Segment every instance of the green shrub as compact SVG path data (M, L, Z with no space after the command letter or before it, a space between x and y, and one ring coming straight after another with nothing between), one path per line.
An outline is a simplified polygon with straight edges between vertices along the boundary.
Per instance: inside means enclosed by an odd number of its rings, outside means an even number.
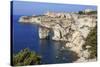
M87 14L97 14L97 11L90 11L92 12L88 12Z
M26 65L31 65L40 64L41 59L42 58L35 53L36 52L31 51L27 48L26 48L22 50L18 53L13 55L13 66L17 66Z
M88 48L86 48L87 45L91 46L91 47L87 49L90 51L90 55L89 59L96 58L97 56L97 25L95 28L91 30L88 36L87 36L85 44L84 43L83 48L84 50Z
M82 15L86 14L90 15L93 14L97 14L97 11L91 11L86 13L83 11L79 11L78 14Z
M82 11L79 11L78 14L86 14Z

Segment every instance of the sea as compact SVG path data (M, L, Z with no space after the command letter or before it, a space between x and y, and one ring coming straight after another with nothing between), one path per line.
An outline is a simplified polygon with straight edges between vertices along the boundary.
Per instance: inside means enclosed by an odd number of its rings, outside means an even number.
M41 64L49 64L64 63L71 63L77 60L78 58L77 54L75 52L71 51L67 48L65 48L65 44L66 42L59 41L49 40L43 39L43 40L39 38L39 34L38 29L39 31L39 26L35 24L25 24L18 22L18 21L21 16L22 15L13 15L12 22L11 21L12 25L12 29L13 27L12 33L13 31L12 37L13 35L13 40L12 40L13 42L12 47L13 45L12 50L14 55L15 54L19 52L21 52L19 51L25 48L28 48L32 51L34 51L39 55L42 57L41 62Z

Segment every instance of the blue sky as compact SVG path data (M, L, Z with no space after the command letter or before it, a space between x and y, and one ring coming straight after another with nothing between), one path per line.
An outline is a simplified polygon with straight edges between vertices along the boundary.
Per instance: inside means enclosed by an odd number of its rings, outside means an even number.
M89 5L81 5L67 4L63 4L49 3L36 2L32 2L18 1L13 1L13 14L16 15L39 15L44 13L48 11L57 12L75 12L86 9L87 8L95 10L97 9L97 6Z

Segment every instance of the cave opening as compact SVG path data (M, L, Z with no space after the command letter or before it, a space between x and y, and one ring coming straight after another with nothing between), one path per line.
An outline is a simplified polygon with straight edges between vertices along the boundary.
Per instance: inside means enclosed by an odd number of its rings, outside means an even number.
M48 35L46 39L48 40L52 40L53 35L54 37L54 33L53 29L49 29Z

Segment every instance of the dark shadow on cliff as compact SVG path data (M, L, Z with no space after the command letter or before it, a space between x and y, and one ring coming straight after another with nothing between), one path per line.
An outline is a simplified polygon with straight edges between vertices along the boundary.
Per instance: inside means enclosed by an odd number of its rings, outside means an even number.
M49 29L48 36L45 38L48 40L52 40L53 35L54 37L54 33L53 29Z

